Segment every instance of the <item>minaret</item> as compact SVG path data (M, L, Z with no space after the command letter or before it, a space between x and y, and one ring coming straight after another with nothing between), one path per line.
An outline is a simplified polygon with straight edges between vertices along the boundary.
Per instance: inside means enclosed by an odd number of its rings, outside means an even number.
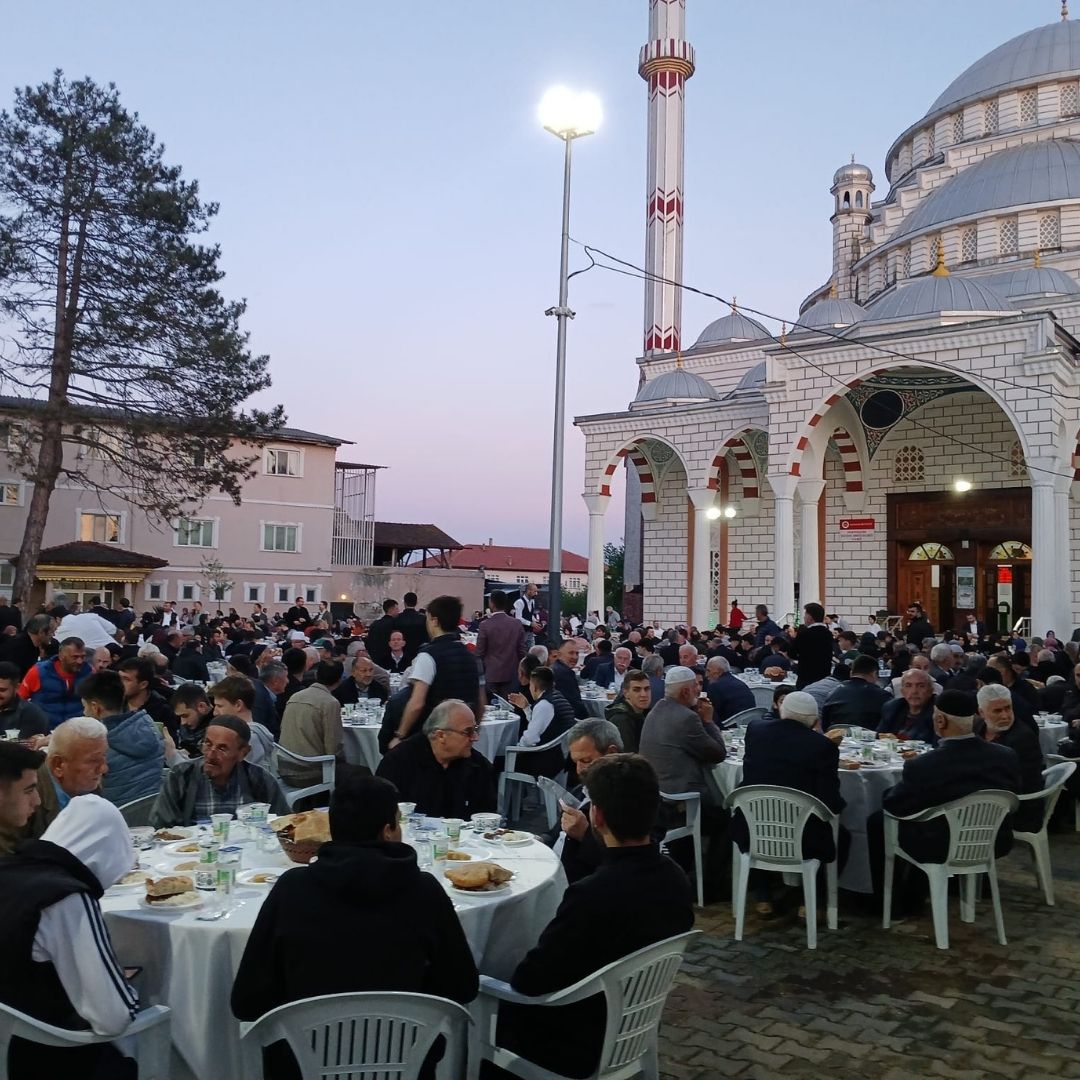
M830 220L833 227L833 260L832 281L840 299L860 301L867 298L857 296L856 282L850 269L861 257L870 219L871 198L875 189L871 169L856 162L853 154L850 164L841 167L834 175L831 191L834 196L834 212Z
M676 282L681 281L682 263L684 143L684 103L685 81L695 72L694 49L685 39L685 0L650 0L649 41L640 51L639 73L649 86L649 112L648 131L646 268L651 274ZM673 285L646 280L644 323L644 355L675 351L681 348L681 290Z

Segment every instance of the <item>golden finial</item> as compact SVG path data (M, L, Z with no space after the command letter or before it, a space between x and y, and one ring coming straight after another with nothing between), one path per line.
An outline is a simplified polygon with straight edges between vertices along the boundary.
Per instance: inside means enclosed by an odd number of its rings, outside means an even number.
M945 255L943 242L939 237L937 247L937 262L935 268L932 273L932 276L939 277L951 276L945 264Z
M1034 255L1034 267L1037 269L1041 268L1041 250L1036 248Z
M837 287L835 281L831 284L828 296L830 300L831 299L837 299L838 295Z
M786 346L787 330L787 326L786 321L782 323L782 328L781 333L779 338L779 342L782 346Z
M738 314L737 301L737 297L733 296L730 306L732 315Z
M683 365L683 360L682 356L681 351L677 351L676 358L676 369L682 369Z

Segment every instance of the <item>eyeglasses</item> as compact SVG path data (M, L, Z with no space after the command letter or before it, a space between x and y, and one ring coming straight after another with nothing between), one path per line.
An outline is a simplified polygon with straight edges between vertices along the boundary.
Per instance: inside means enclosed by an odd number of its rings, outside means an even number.
M447 727L437 729L439 730L459 734L471 739L478 736L479 732L479 727L474 725L464 729L458 729Z

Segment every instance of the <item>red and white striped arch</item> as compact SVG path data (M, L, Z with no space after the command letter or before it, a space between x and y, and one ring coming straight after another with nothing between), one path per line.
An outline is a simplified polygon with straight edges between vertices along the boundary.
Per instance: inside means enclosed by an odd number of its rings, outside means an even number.
M721 471L725 457L730 453L734 456L741 482L741 493L744 500L760 498L760 479L756 460L750 450L743 433L740 433L727 440L710 465L707 487L716 491L720 485Z
M624 458L628 458L637 471L639 481L642 504L651 504L656 502L656 489L653 467L638 445L632 444L618 451L605 468L601 481L600 494L611 496L611 478Z
M852 493L864 491L864 479L862 465L855 441L845 427L837 426L833 431L831 436L841 456L845 477L845 490ZM850 381L845 390L831 395L809 420L808 427L814 429L823 423L830 409L844 398L848 390L853 389L879 372L875 371ZM796 443L796 458L792 463L789 470L791 475L800 475L801 467L801 455L809 443L810 435L802 435Z

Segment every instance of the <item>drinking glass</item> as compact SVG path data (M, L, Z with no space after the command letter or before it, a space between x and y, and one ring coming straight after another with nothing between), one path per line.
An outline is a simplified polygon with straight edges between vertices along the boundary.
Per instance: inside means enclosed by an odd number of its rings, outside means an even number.
M461 829L464 824L463 819L451 818L442 818L443 829L446 833L451 847L457 847L460 842L461 836Z

